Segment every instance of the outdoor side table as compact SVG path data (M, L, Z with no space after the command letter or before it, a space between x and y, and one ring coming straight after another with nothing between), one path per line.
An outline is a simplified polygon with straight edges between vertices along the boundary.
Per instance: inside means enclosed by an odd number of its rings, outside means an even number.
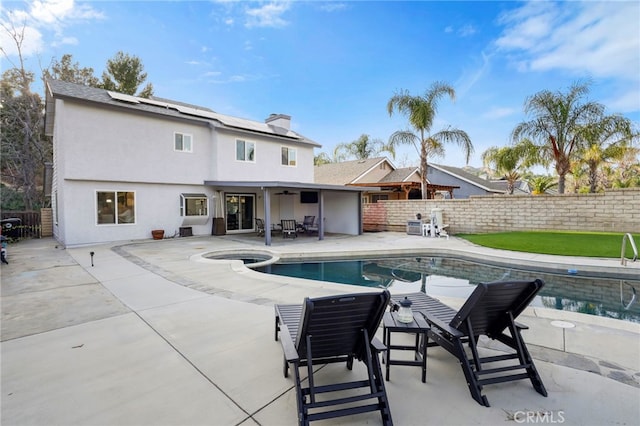
M383 318L383 342L387 349L383 357L386 367L386 380L389 381L391 365L418 366L422 367L422 383L426 382L426 351L427 333L430 328L425 319L419 314L414 313L414 321L410 323L403 323L398 320L398 314L395 312L386 312ZM415 334L415 340L413 345L393 345L391 342L392 333L404 333ZM414 360L395 360L391 359L391 350L403 350L414 351Z

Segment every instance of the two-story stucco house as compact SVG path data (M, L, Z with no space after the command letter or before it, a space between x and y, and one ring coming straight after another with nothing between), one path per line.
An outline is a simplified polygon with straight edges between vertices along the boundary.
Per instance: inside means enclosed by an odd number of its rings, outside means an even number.
M282 219L301 219L308 214L318 217L319 239L327 232L357 235L362 232L360 189L314 183L313 152L319 144L291 130L289 115L272 114L263 122L242 119L217 113L209 109L157 98L146 99L56 80L46 82L46 106L45 133L53 138L54 162L52 202L54 213L54 237L66 246L125 240L151 238L151 230L163 229L166 235L202 235L255 232L256 217L268 224L277 224ZM271 245L271 227L266 227L265 244Z

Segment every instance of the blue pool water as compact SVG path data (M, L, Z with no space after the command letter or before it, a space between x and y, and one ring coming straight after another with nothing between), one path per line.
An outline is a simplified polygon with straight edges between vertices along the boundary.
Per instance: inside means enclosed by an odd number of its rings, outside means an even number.
M260 272L316 280L378 288L387 288L396 293L422 291L432 296L445 296L466 299L477 283L504 280L528 280L541 277L545 282L545 286L532 305L613 318L640 323L640 303L636 298L636 290L640 291L640 280L582 276L580 271L542 272L491 265L453 258L427 257L406 257L402 258L371 259L289 263L278 263L256 268Z

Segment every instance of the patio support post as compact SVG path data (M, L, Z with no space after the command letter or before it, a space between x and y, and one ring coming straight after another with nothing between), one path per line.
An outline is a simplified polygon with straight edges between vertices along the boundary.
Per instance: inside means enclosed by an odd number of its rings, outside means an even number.
M358 201L357 200L358 210L358 235L362 235L363 233L363 206L362 195L361 193L357 193ZM408 191L407 193L407 199L408 197Z
M318 223L318 239L323 241L324 237L324 193L321 189L319 192L319 199L318 212L319 216Z
M265 233L264 231L265 239L265 245L270 246L271 244L271 223L270 192L267 187L262 187L263 192L264 214L264 223Z

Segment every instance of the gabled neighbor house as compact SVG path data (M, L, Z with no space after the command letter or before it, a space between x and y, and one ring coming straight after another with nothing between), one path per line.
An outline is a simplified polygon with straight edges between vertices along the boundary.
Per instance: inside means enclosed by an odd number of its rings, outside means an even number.
M458 187L455 193L456 198L468 198L473 195L507 194L507 185L505 180L488 180L468 172L461 168L449 166L445 166L432 163L429 163L427 167L428 171L427 176L429 181L436 181L444 185L454 185ZM514 190L514 194L524 194L529 193L529 186L524 182L518 181Z
M327 233L361 234L361 188L318 184L314 182L313 166L314 150L319 144L291 129L291 116L273 113L263 122L237 118L185 103L156 98L147 99L51 79L45 84L46 99L45 134L52 137L54 151L52 203L54 214L54 238L68 246L123 240L151 238L151 230L162 229L166 235L213 235L256 232L256 218L261 218L267 224L279 224L281 219L301 220L308 215L317 216L319 239ZM265 243L271 245L272 226L266 226Z
M373 158L325 164L315 167L315 179L316 183L351 186L370 189L363 193L363 202L374 203L380 200L394 200L421 199L421 175L418 167L397 168L385 157ZM429 180L427 187L429 198L433 198L438 193L445 192L449 194L449 198L453 198L453 190L459 187L452 185L438 185Z

